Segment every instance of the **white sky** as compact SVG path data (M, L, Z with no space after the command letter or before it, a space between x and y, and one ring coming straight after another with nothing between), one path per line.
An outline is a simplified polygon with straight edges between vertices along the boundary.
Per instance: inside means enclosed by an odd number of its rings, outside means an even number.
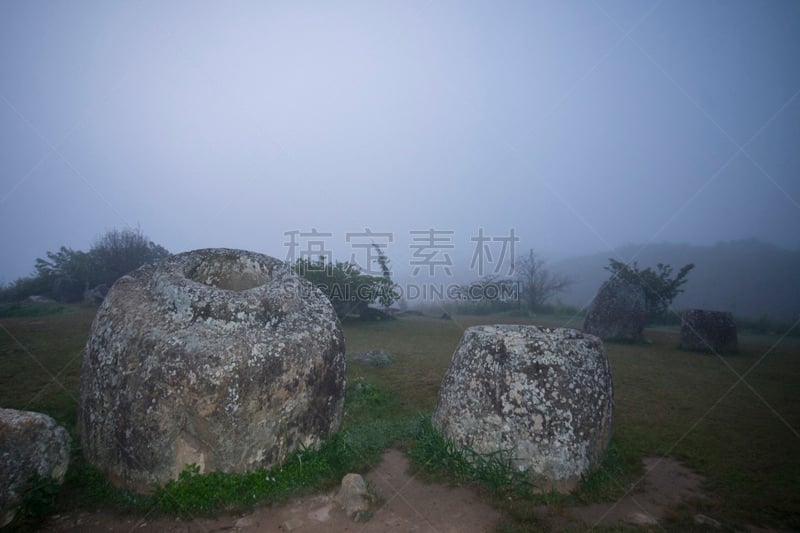
M104 230L131 225L174 252L210 246L238 247L286 257L285 231L332 232L328 245L336 258L345 259L354 251L344 235L369 229L395 236L387 251L399 275L411 270L410 231L433 229L453 232L450 253L457 275L469 277L475 237L481 227L490 236L518 235L517 254L533 247L551 257L605 250L622 244L673 241L697 244L752 237L795 249L800 240L800 2L635 1L629 2L52 2L2 1L0 10L0 283L31 273L35 258L64 245L83 250Z

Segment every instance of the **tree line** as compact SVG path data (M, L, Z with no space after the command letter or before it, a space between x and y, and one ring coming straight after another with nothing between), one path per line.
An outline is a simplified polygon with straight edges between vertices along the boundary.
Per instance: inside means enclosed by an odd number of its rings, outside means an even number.
M142 233L140 229L127 228L110 230L94 241L88 251L75 250L63 245L55 252L47 251L45 258L36 258L33 275L19 278L6 287L0 288L0 301L21 301L32 296L41 296L65 303L81 301L88 290L97 288L103 294L118 278L145 264L158 261L170 255L167 249L153 242Z
M532 313L546 311L552 300L570 286L575 281L567 276L554 272L547 268L544 260L531 249L527 254L516 259L513 276L505 278L487 276L463 286L460 292L461 297L460 302L465 308L484 313L489 313L520 309ZM660 263L654 268L640 268L636 262L629 264L611 258L605 269L610 272L611 277L640 287L644 290L648 323L665 317L672 302L683 290L683 285L688 281L687 276L694 267L691 263L684 266L675 274L672 266Z
M65 303L83 300L91 288L103 295L118 278L145 264L157 262L171 255L167 249L153 242L138 229L127 228L108 231L93 242L88 252L62 246L57 252L46 252L46 258L36 258L34 275L20 278L5 287L0 287L0 301L21 301L31 296L41 296ZM379 275L373 275L348 262L303 258L291 265L295 272L309 280L328 297L340 319L354 314L362 319L387 318L374 304L387 308L398 300L387 256L376 246ZM573 283L573 279L548 269L544 260L532 250L515 260L513 277L488 276L461 286L458 303L470 309L488 313L519 309L534 313L546 310L549 302ZM658 264L656 268L640 269L636 263L628 264L611 259L607 269L612 277L641 286L645 293L649 322L663 316L676 296L683 291L682 287L694 265L688 263L674 275L671 265Z

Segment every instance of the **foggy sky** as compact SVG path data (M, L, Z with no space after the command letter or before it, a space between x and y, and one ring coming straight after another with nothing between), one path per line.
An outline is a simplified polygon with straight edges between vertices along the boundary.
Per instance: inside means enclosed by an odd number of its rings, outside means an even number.
M325 246L338 260L362 253L345 234L369 230L393 234L386 250L399 276L413 270L412 230L446 231L454 276L478 277L470 265L478 233L499 238L515 233L517 255L532 247L551 258L610 249L623 244L669 241L699 244L752 237L795 249L800 242L800 1L398 2L50 2L8 1L0 4L0 283L31 273L35 258L62 245L85 250L104 230L133 226L173 252L219 246L250 249L285 258L288 231L332 233ZM489 241L497 259L499 241Z

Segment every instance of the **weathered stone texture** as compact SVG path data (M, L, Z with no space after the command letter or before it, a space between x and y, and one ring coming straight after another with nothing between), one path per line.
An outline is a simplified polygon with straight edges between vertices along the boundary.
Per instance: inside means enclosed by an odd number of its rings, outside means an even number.
M681 338L681 347L688 350L711 351L718 353L729 353L738 351L738 340L737 329L732 313L726 312L696 309L685 311L682 315Z
M636 341L640 339L647 319L647 308L645 292L641 287L612 277L603 284L588 309L583 328L584 332L606 339Z
M340 488L333 499L349 516L353 516L360 512L368 510L372 499L367 487L366 483L362 476L351 472L343 477Z
M143 492L176 477L187 464L195 463L203 471L241 472L278 463L299 446L317 446L322 438L338 430L341 422L345 385L344 337L337 316L326 297L279 260L257 253L226 249L206 249L175 255L155 266L145 266L119 279L108 293L96 316L85 351L81 376L79 422L80 439L88 461L108 474L113 483Z
M443 381L433 419L434 427L458 445L485 454L502 450L510 452L513 467L526 472L539 489L572 490L578 482L600 460L613 432L613 391L609 364L602 342L596 337L569 329L551 329L519 325L472 326L464 334Z
M36 478L42 479L50 478L61 484L63 480L69 464L70 440L68 433L49 416L39 413L0 408L0 527L7 525L15 515L17 506L23 497L30 481Z

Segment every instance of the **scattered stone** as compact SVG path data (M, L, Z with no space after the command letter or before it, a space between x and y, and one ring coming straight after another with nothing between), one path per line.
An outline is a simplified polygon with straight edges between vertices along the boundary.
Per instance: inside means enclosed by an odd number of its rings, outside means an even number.
M712 518L702 514L698 514L694 516L694 520L695 524L700 525L705 525L711 527L715 529L719 529L723 526L720 522Z
M609 363L601 339L575 330L559 328L553 329L519 325L474 326L466 330L444 377L433 419L433 427L460 446L484 454L506 451L515 469L527 472L532 482L540 489L566 492L575 488L582 475L590 471L600 460L613 432L613 391Z
M175 255L155 265L146 265L116 281L98 310L84 354L80 385L79 430L84 454L90 463L107 474L114 484L142 493L175 478L190 464L199 472L216 470L237 473L274 465L298 447L317 447L323 438L338 430L342 419L345 384L344 336L333 308L326 297L282 261L257 253L228 249L204 249Z
M347 356L348 361L353 361L373 366L380 367L386 366L392 362L392 358L390 354L383 350L371 350L371 351L348 353Z
M732 313L726 312L696 309L686 310L682 315L681 336L681 348L688 350L694 350L718 353L729 353L738 351L738 342L737 329Z
M42 295L30 295L25 300L26 302L37 303L56 303L56 300Z
M322 523L330 521L331 518L330 513L333 507L330 503L319 508L309 512L307 516L310 519Z
M585 332L607 340L637 341L641 339L643 329L646 323L647 311L645 291L639 286L616 278L612 278L604 282L588 309L583 328Z
M351 517L368 510L371 500L371 496L368 491L366 483L362 476L358 474L351 473L344 476L341 483L341 486L334 499L346 512Z
M451 315L447 312L444 312L441 316L440 318L443 320L452 320L452 319Z
M288 532L299 528L303 526L304 522L299 519L291 519L282 523L279 527L283 530Z
M624 517L624 522L628 523L632 525L641 526L646 526L657 525L658 521L652 516L646 513L640 512L631 512Z
M58 485L62 483L69 464L70 440L68 433L49 416L39 413L0 408L0 481L0 528L12 521L16 513L17 507L30 487L29 483L34 479L53 479Z
M258 525L254 520L248 517L239 518L234 524L234 527L238 529L244 529Z

